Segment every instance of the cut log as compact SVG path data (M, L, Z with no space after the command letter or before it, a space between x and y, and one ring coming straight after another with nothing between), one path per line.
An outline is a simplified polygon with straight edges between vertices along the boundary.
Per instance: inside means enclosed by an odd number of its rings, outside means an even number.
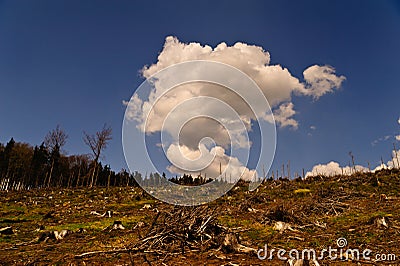
M280 232L281 233L282 233L287 230L293 231L297 231L296 230L292 228L290 224L283 222L279 221L275 223L273 229Z
M381 217L383 218L377 218L375 222L377 226L378 227L383 228L381 227L386 228L390 227L388 225L388 223L386 217Z
M60 231L62 232L55 231L53 232L54 234L55 239L57 240L61 240L70 233L68 232L70 231L63 229L65 230Z
M122 222L118 220L115 220L112 225L109 226L104 229L103 231L107 231L107 230L111 232L111 231L116 230L124 230L125 228L122 224Z
M120 221L114 221L112 229L115 230L124 230L125 228L122 224L122 222Z
M0 235L10 235L14 234L12 227L8 226L10 227L5 227L0 229Z
M144 206L140 209L142 210L151 209L152 208L151 204L144 204Z
M228 233L226 234L221 247L224 252L229 253L255 253L257 252L256 249L244 246L244 245L239 244L238 239L238 237L233 233Z
M95 211L92 211L89 213L100 217L107 217L111 218L113 212L111 211L107 211L102 214L99 213Z

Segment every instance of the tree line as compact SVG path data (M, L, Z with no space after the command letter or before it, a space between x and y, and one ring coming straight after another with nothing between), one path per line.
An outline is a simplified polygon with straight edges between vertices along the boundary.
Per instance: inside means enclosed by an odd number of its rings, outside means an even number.
M160 183L160 179L166 179L165 173L160 174L156 173L152 173L148 176L143 177L138 171L131 173L123 169L117 173L111 169L110 165L103 165L100 160L103 152L107 147L112 137L112 131L111 127L104 125L102 129L92 135L83 131L83 141L91 152L91 154L87 154L67 155L62 151L67 141L68 136L64 130L58 125L55 129L49 131L40 145L33 146L27 143L21 142L16 142L12 137L8 142L4 144L0 142L0 190L20 190L38 188L52 188L57 187L64 188L106 186L138 186L137 180L141 180L141 184L148 186L156 185ZM183 185L200 185L212 181L212 179L199 176L194 178L190 175L185 174L179 178L178 176L168 179L172 182Z
M69 188L73 187L114 186L128 185L132 186L137 185L133 176L123 169L117 173L113 171L109 165L103 165L100 161L102 153L106 148L109 142L112 138L112 128L104 124L103 128L94 134L83 133L83 142L87 145L92 154L67 155L62 152L62 148L67 142L68 136L64 130L59 126L49 132L40 145L33 146L27 143L17 142L12 138L5 144L0 143L0 190L16 190L36 188L57 187Z

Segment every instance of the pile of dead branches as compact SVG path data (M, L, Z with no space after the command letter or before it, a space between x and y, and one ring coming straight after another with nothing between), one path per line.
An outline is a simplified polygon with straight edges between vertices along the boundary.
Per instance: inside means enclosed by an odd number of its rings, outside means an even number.
M220 225L217 220L218 209L207 206L188 207L176 206L168 210L156 211L152 222L145 226L139 226L135 227L140 238L120 249L105 250L86 252L75 256L75 258L82 258L101 254L128 253L133 264L135 256L141 256L147 264L152 265L147 256L148 255L153 258L167 257L176 254L181 254L198 251L203 252L211 249L228 253L256 253L255 249L243 245L239 243L239 238L235 230Z
M326 215L331 216L337 216L345 212L350 208L350 204L342 202L343 201L339 198L335 199L326 199L315 202L313 202L302 207L300 211L305 214L305 216L315 215L318 216L322 216Z
M207 206L200 206L196 207L175 207L168 211L157 212L152 222L143 235L141 235L139 230L139 241L133 243L131 248L142 250L152 253L184 253L188 248L190 251L199 250L205 250L216 247L221 242L221 238L224 234L225 229L217 223L216 216L216 209L212 209Z

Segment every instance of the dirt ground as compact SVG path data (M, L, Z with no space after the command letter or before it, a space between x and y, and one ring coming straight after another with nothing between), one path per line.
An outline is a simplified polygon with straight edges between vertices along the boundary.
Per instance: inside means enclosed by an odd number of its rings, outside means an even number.
M260 260L255 252L243 252L224 246L226 235L232 232L241 246L257 251L267 245L268 251L281 249L292 250L314 249L317 253L330 247L339 249L337 239L347 242L343 249L371 250L370 260L352 255L347 256L338 254L337 258L331 259L327 256L318 260L319 265L400 265L400 173L394 170L370 174L356 174L352 176L316 177L305 180L270 180L265 182L255 191L249 192L247 183L240 183L225 196L200 208L202 212L196 236L190 234L191 226L195 224L197 207L188 207L181 213L179 208L158 201L146 194L139 188L125 187L65 189L46 189L23 191L1 191L0 196L0 228L0 265L289 265L288 261L279 260L275 252L272 259ZM192 224L187 220L177 220L176 213L194 218ZM115 221L121 221L122 228L112 228ZM379 260L377 256L383 257L387 260Z

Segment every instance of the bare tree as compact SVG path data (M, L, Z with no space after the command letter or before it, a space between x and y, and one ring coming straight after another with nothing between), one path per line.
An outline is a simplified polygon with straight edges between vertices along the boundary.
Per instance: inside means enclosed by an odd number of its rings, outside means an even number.
M44 141L45 146L49 151L51 155L51 165L50 169L48 173L47 182L47 184L49 187L52 180L52 177L56 159L55 158L59 156L61 149L66 143L68 136L63 129L61 129L60 125L57 125L56 128L46 134Z
M95 134L91 135L85 132L84 131L84 135L83 139L85 144L91 149L93 156L93 161L94 163L91 178L90 187L91 187L96 183L94 177L98 175L97 170L98 166L98 162L102 152L107 146L108 142L112 139L112 129L109 125L108 127L105 123L102 130L95 133Z
M45 146L50 150L51 153L55 148L61 149L66 143L68 136L63 129L60 128L60 125L57 125L56 129L51 130L53 131L48 132L46 136L45 137L44 142Z

